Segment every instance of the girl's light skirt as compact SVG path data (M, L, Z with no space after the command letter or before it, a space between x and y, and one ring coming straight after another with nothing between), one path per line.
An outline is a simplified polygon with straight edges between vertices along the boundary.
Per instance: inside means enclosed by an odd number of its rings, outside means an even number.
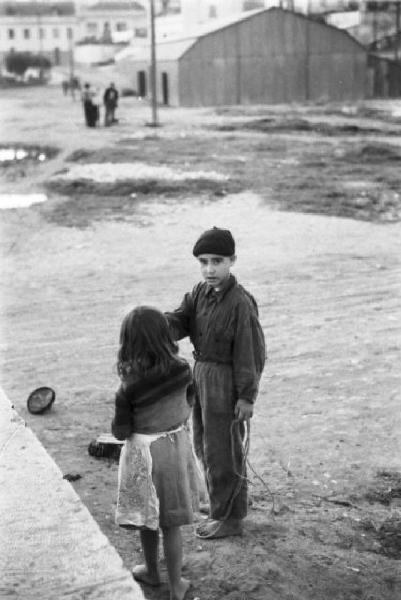
M120 457L118 479L118 495L116 513L116 523L123 527L148 528L154 530L160 527L169 527L185 525L193 522L193 513L198 509L199 499L202 483L202 476L194 456L188 425L185 424L173 431L149 435L135 433L125 441Z

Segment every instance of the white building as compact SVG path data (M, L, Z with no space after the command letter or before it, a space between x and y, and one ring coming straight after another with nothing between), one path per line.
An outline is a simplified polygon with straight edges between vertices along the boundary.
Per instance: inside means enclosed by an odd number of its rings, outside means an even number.
M41 54L47 56L53 64L59 64L67 62L72 51L76 33L76 18L73 1L43 3L35 2L6 2L0 4L0 53L1 57L12 51L23 51Z
M347 10L351 3L355 4L355 0L181 0L181 15L183 26L182 33L189 30L191 31L198 26L205 24L214 20L230 18L251 10L258 9L278 7L303 13L326 12L332 10Z
M109 45L128 42L134 38L146 38L148 25L148 15L143 5L133 0L100 0L90 5L76 4L72 1L55 0L51 1L10 1L0 2L0 58L13 51L25 51L43 55L50 59L52 65L68 65L73 58L76 44L87 40L100 46L103 42ZM82 54L82 43L79 50Z
M181 0L181 11L183 22L183 31L191 30L199 25L218 19L224 19L239 15L245 11L261 8L268 8L288 4L288 0Z
M116 42L127 42L134 38L143 38L147 36L148 22L148 14L144 5L138 2L131 0L100 0L89 5L77 4L77 40L100 40Z

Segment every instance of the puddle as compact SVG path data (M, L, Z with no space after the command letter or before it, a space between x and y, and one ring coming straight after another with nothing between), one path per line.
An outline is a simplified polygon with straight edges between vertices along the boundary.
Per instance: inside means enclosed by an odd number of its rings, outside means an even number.
M0 145L0 166L6 166L28 160L32 161L43 162L54 157L54 156L58 154L58 149L51 147L43 147L35 145L26 145L12 144L10 145Z
M45 202L47 199L47 195L42 193L35 193L33 194L0 194L0 210L5 209L17 208L28 207L34 204Z

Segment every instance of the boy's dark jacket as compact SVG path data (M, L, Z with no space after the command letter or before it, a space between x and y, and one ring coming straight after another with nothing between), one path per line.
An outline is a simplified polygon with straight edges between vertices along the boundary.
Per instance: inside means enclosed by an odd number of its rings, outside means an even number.
M258 310L256 302L252 295L237 282L234 276L230 275L226 285L222 291L217 292L206 283L200 283L194 287L193 291L185 295L179 309L166 314L175 339L179 340L189 335L194 348L194 358L199 361L208 361L232 365L234 385L237 399L242 399L253 403L256 398L260 378L265 362L265 341L263 331L258 318Z
M108 87L105 91L103 97L103 101L105 105L109 104L111 106L117 106L119 96L118 91L114 88Z

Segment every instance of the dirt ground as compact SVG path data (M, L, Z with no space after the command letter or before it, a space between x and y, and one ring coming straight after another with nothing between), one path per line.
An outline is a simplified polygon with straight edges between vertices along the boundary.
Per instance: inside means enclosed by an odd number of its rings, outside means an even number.
M118 530L114 522L117 462L88 456L88 443L109 429L117 380L115 364L119 324L127 309L142 302L170 310L199 279L198 269L191 255L192 243L203 229L217 225L231 228L237 241L238 260L234 273L257 298L268 347L268 359L252 424L250 488L252 500L243 538L209 541L195 539L192 527L185 527L185 574L193 581L190 600L395 600L401 597L401 441L400 431L401 297L401 102L185 110L162 108L159 128L146 127L151 109L133 98L123 98L118 113L120 120L113 128L85 129L79 103L63 97L59 89L2 90L0 109L3 124L0 147L47 147L51 158L39 161L37 152L16 163L0 163L2 193L47 192L47 202L26 208L1 210L1 368L3 388L64 473L78 477L71 483L129 568L141 559L137 535ZM132 163L132 177L102 182L67 176L76 165L99 165L97 173L114 172L110 164ZM28 393L42 384L56 389L56 403L46 415L33 416L25 409ZM161 165L179 174L192 172L192 178L161 179L155 174ZM167 583L158 590L143 588L149 600L168 599ZM191 359L191 347L184 341L181 353Z

